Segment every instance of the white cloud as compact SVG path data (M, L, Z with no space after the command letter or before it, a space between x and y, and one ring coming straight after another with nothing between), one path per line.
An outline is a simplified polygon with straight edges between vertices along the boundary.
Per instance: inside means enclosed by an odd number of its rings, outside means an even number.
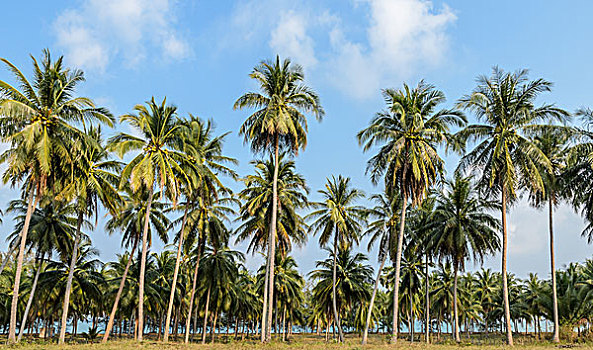
M162 58L179 60L189 57L191 53L191 49L186 41L174 27L175 18L170 0L85 0L78 8L67 10L58 17L54 23L57 44L65 49L67 59L75 65L88 69L103 71L114 58L121 58L126 66L132 66L145 59L149 54L150 49L161 51Z
M269 45L275 52L285 57L291 57L292 59L305 67L313 67L317 62L314 51L314 46L313 39L307 33L307 18L302 14L297 13L293 11L290 11L281 15L278 23L271 33Z

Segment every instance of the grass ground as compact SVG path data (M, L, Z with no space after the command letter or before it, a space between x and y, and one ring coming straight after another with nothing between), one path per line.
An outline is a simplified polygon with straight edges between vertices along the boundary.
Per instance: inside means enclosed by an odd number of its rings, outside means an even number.
M380 335L371 336L369 345L363 347L360 343L360 338L352 335L346 339L346 344L338 344L332 341L326 343L323 337L312 335L295 335L290 341L285 343L274 341L269 344L261 345L257 340L253 339L238 341L223 337L213 344L194 344L187 345L173 341L167 344L149 339L140 344L130 340L114 340L105 345L96 343L88 343L83 340L63 346L59 346L55 343L38 340L30 340L14 347L21 349L42 350L74 349L93 350L134 350L138 349L157 350L166 349L175 350L179 349L214 350L246 350L253 349L306 350L357 349L399 349L428 350L479 349L509 349L502 343L502 337L490 337L486 338L474 337L471 342L466 340L460 344L453 344L448 340L441 340L440 344L428 345L419 342L411 343L403 339L396 345L387 344L388 336ZM515 340L517 349L555 349L562 348L593 349L593 344L575 343L557 345L544 341L536 342L533 338L518 336Z

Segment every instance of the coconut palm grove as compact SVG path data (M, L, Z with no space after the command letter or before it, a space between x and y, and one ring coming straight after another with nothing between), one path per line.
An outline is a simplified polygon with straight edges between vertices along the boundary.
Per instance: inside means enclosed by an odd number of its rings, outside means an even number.
M370 92L383 101L378 109L365 111L358 132L337 136L354 140L366 162L344 156L372 185L367 188L350 174L317 163L324 175L313 182L299 162L312 142L340 153L331 139L309 131L329 119L339 119L309 76L311 62L282 50L256 59L242 75L247 84L223 106L229 115L207 116L189 112L156 84L145 98L133 101L125 113L115 113L106 99L88 92L87 85L98 76L70 60L68 49L32 48L27 63L2 53L0 75L0 163L4 201L0 206L2 251L0 255L0 342L34 348L93 346L165 348L167 342L183 348L201 346L267 348L435 347L468 346L568 346L593 343L593 258L558 264L555 252L569 235L579 237L583 246L593 242L593 113L593 99L581 101L577 109L552 98L555 85L545 75L520 66L491 65L489 70L475 72L469 88L457 97L445 91L435 79L399 79ZM546 218L536 240L545 243L545 272L518 276L508 264L516 239L514 221L532 212ZM558 229L556 220L561 207L573 213L580 225L574 230ZM106 235L114 248L109 257L96 242ZM425 15L440 16L429 1L409 0L426 8ZM237 130L218 127L222 118L240 120ZM239 138L244 147L243 153L232 152L227 145ZM399 8L411 5L399 0L389 4ZM517 214L521 202L529 206ZM201 96L199 104L211 103Z

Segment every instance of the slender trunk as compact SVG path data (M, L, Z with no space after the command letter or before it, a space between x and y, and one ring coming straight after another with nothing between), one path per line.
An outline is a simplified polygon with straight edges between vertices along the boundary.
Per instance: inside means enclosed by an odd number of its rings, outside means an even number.
M10 259L10 257L16 250L18 246L16 244L12 246L11 246L7 253L5 258L0 266L0 274L2 273L5 267ZM19 236L20 238L20 235Z
M506 190L503 186L502 195L502 214L503 236L502 264L502 273L503 291L504 313L506 328L507 338L507 342L509 346L513 346L513 339L511 326L510 311L508 291L507 272L507 254L508 238L507 234L506 211Z
M262 344L266 341L266 325L268 301L269 274L270 264L269 253L268 251L268 255L266 259L266 273L265 275L263 303L262 311L261 329L260 334Z
M414 339L414 318L413 311L412 284L410 284L409 289L409 306L410 310L409 315L409 324L410 338L410 342L413 343Z
M13 290L10 319L8 340L8 344L12 344L16 343L16 328L20 282L26 245L29 226L32 214L37 203L37 199L34 194L34 188L31 188L28 198L29 202L25 219L22 231L20 235L21 239L18 257Z
M337 271L338 240L339 232L336 226L335 230L334 239L333 269L332 290L332 304L334 317L336 326L337 326L339 338L339 342L342 343L344 342L344 337L343 332L341 327L339 315L337 309L336 293Z
M38 281L39 276L42 268L43 260L43 253L39 261L39 265L36 272L31 290L22 319L21 324L19 328L20 329L18 337L16 342L20 342L22 338L26 325L27 317L29 313L35 293Z
M211 329L211 344L213 344L215 339L216 330L218 317L219 313L218 306L217 304L214 314L214 316L213 325Z
M282 325L282 340L283 342L286 341L286 305L284 305L283 308Z
M190 302L188 311L187 315L186 326L185 337L184 342L187 344L189 341L189 337L191 321L191 315L194 303L197 281L198 272L201 255L201 249L202 245L201 240L198 246L198 254L196 264L193 275L192 288L190 296ZM194 321L194 325L198 324L197 323L197 316Z
M143 303L144 305L144 286L145 274L147 251L147 239L150 222L149 221L152 202L153 197L154 193L153 190L153 186L151 185L148 190L149 190L149 194L144 221L144 224L142 240L142 253L140 269L139 284L138 317L138 331L137 341L140 342L143 340L144 322Z
M425 257L426 261L425 268L425 281L426 297L425 320L426 324L425 335L425 340L427 344L430 344L430 295L429 272L429 261L428 252L426 252Z
M458 310L458 299L457 295L458 277L458 262L454 260L454 281L453 298L454 320L454 338L457 343L461 342L460 341L459 329Z
M550 265L551 271L552 289L553 311L553 315L554 329L552 341L555 343L559 343L559 325L558 312L557 293L556 282L555 265L554 240L553 217L553 198L550 193L549 206L549 224L550 246Z
M59 338L58 340L58 344L63 344L65 341L65 337L67 324L69 305L71 291L74 274L76 263L78 256L78 248L80 241L81 230L81 226L83 221L83 210L80 210L78 215L76 233L70 264L63 304Z
M163 340L166 344L168 342L169 334L169 328L171 321L171 317L173 306L174 298L179 269L184 236L184 233L189 205L186 205L182 222L181 230L179 234L179 239L175 266L174 271L173 279L171 287L168 306L165 324Z
M404 194L402 205L400 227L398 237L396 256L395 276L394 287L393 323L392 336L392 342L395 343L397 342L398 332L398 320L399 304L398 306L399 296L400 270L401 266L401 258L403 246L403 242L405 225L405 220L407 204L407 198Z
M362 339L362 343L363 345L367 344L368 338L368 332L371 320L374 303L379 284L380 280L381 273L384 266L386 259L386 255L382 260L377 273L377 277L375 283L372 295L369 306L365 327Z
M210 300L211 286L209 286L207 292L206 304L205 309L203 325L202 340L202 344L205 344L206 340L206 336L208 319L209 306Z
M272 302L274 299L274 275L275 253L276 244L275 241L276 237L278 202L278 189L279 155L279 140L277 135L275 138L274 170L273 185L273 193L272 212L270 232L268 253L269 251L269 280L268 303L269 301L266 323L266 341L271 341L271 331L273 307Z

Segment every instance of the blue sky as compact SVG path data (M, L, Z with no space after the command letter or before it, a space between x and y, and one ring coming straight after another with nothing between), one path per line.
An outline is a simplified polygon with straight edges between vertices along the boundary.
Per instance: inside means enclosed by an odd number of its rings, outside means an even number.
M16 64L28 75L31 71L29 53L39 57L43 48L50 48L54 55L65 55L66 62L85 71L87 80L78 91L119 116L154 96L159 100L165 96L185 115L190 113L214 120L220 133L230 131L224 151L240 160L237 171L243 176L251 171L250 162L254 157L236 132L249 111L232 111L233 102L244 92L255 87L247 75L259 61L279 54L303 65L307 81L320 95L327 115L321 124L310 120L309 146L297 159L298 170L304 174L312 191L312 200L330 174L350 176L355 184L369 195L381 190L371 185L364 173L369 154L363 154L354 137L383 106L380 90L387 87L399 88L404 81L414 86L420 78L434 84L448 96L446 107L473 88L476 75L489 73L494 64L508 70L529 68L532 78L543 77L555 83L553 92L542 97L542 102L553 102L569 110L593 104L589 83L592 79L589 13L593 10L593 3L586 1L559 2L555 1L435 1L413 0L273 1L269 0L223 1L121 0L56 1L10 2L3 6L1 55ZM520 203L510 213L510 270L522 276L534 272L548 276L547 219L545 214ZM556 220L558 266L590 257L593 250L580 235L583 220L564 205L558 209ZM303 273L314 269L314 261L325 257L325 253L318 248L316 237L311 237L308 245L294 252ZM113 258L119 251L119 237L106 235L101 225L91 234L105 261ZM3 205L16 194L13 190L1 188L0 199ZM8 217L0 228L0 238L13 229ZM486 261L486 266L499 269L499 256ZM248 266L253 269L260 263L260 258L248 256ZM450 171L456 166L457 157L447 156L447 166ZM1 69L0 79L11 79L6 69ZM376 259L373 251L370 258L374 265Z

